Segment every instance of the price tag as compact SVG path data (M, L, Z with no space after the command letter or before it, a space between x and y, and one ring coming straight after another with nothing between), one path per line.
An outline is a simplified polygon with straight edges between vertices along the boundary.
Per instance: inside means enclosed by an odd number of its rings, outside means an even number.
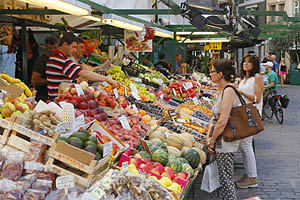
M135 92L131 92L131 95L137 100L141 100L140 95L139 97L138 93Z
M183 89L179 88L181 94L183 94L182 90Z
M185 90L188 90L186 85L187 84L183 83L183 86Z
M72 175L64 175L66 176L61 176L56 179L56 188L58 189L62 189L71 188L75 187L74 180L74 176Z
M161 94L160 97L160 99L163 99L164 95L165 94Z
M138 93L138 91L135 85L134 84L130 84L130 87L133 93L134 91L137 95Z
M56 126L56 131L55 129L56 133L57 133L61 134L66 132L67 127L67 123L65 121L60 123Z
M199 104L199 102L197 98L195 97L192 99L194 104L197 105Z
M117 88L116 88L112 91L114 91L115 98L118 99L119 97L119 96Z
M62 109L63 107L66 103L65 101L64 101L60 102L59 101L59 105L61 106Z
M135 112L138 113L138 110L135 104L133 104L132 107Z
M176 117L176 113L175 110L168 110L168 113L170 117Z
M112 141L105 143L103 149L103 157L107 157L106 156L111 154L113 149L112 142Z
M193 88L193 84L190 82L186 82L187 83L184 83L186 91L187 90Z
M122 168L125 169L123 168L128 168L128 162L127 161L122 163Z
M158 79L158 83L161 85L163 85L163 83L164 83L162 79Z
M123 116L119 117L120 122L123 128L126 129L131 129L131 128L125 115L121 115Z
M75 119L75 123L76 129L78 129L82 126L86 124L85 123L84 115L83 114L79 116Z
M102 84L104 87L108 87L110 85L105 81L103 81Z
M77 84L75 84L75 86L77 93L78 96L83 95L84 95L84 94L83 90L81 86Z
M97 199L101 199L105 194L105 191L99 187L96 187L91 193L91 195Z
M24 162L24 169L31 170L37 170L42 171L44 169L44 165L42 163L30 161L31 162Z
M125 85L124 87L124 94L126 98L127 96L127 89Z
M173 91L173 95L176 96L177 96L177 94L174 88L171 90Z

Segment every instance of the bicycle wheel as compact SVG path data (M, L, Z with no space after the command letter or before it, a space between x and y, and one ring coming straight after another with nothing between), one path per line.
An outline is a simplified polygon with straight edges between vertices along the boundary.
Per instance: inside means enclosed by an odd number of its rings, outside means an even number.
M264 108L265 112L265 116L269 119L271 119L273 115L273 114L272 108L269 102L267 100L265 107Z
M281 125L283 122L283 111L282 107L278 101L277 101L275 106L276 108L275 115L277 120Z

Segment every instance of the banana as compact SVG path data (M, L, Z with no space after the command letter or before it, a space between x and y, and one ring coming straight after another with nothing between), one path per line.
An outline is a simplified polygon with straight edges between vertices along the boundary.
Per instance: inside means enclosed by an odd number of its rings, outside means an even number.
M25 87L20 83L15 83L21 88L23 89L21 90L25 90Z
M20 97L21 98L23 99L28 97L23 93L25 92L23 92Z
M27 84L26 86L23 82L19 83L24 87L24 91L27 97L32 97L32 93L28 87L27 88Z
M10 76L4 73L1 73L1 77L6 80L10 83L19 83L22 81L19 79L10 77Z

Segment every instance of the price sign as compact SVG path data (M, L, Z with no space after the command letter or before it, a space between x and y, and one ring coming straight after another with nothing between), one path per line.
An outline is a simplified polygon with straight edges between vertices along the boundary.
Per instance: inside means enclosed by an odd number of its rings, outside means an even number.
M182 85L184 85L186 90L193 88L193 84L191 82L187 82Z
M140 96L137 94L139 93L137 93L133 91L132 90L131 95L137 100L141 100Z
M199 102L197 98L195 97L192 99L194 104L197 105L199 104Z
M173 91L173 95L176 96L177 96L177 94L174 88L171 90Z
M105 143L103 149L103 157L104 157L111 154L113 149L112 142L112 141Z
M105 192L102 188L98 187L96 187L91 193L91 195L97 199L101 199L105 194Z
M82 115L78 116L75 120L75 125L76 129L78 129L82 126L86 124L85 123L84 115Z
M183 94L182 90L183 89L179 88L181 94Z
M123 168L128 168L128 162L127 161L122 163L122 168L125 169Z
M61 106L61 108L67 103L64 101L60 102L59 101L59 105Z
M164 95L165 94L161 94L160 97L160 99L163 99Z
M127 89L125 85L124 87L124 94L126 98L127 96Z
M120 122L123 128L127 129L131 129L131 128L125 115L121 115L123 116L119 117Z
M58 189L62 189L71 188L75 187L74 180L74 176L72 175L67 175L65 176L61 176L56 179L56 188Z
M176 117L176 113L174 109L172 109L168 110L168 112L169 116L173 118L174 117Z
M114 91L115 98L118 99L119 97L119 96L117 88L116 88L112 91Z
M138 91L135 85L134 84L130 84L130 87L133 93L134 91L137 95L138 93Z
M67 128L67 123L65 121L60 123L56 126L56 131L55 129L56 133L62 134L63 132L64 134Z
M138 110L135 104L133 104L132 107L135 112L138 113Z
M78 96L83 95L84 95L84 94L83 90L81 86L77 84L75 84L75 86L77 93Z

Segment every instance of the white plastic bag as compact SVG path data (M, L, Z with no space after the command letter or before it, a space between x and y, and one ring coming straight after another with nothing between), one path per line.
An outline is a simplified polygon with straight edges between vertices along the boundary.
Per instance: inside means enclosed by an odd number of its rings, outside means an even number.
M217 165L217 163L218 162L214 161L207 165L204 172L201 186L201 190L203 190L210 193L219 188L220 187L219 176Z

